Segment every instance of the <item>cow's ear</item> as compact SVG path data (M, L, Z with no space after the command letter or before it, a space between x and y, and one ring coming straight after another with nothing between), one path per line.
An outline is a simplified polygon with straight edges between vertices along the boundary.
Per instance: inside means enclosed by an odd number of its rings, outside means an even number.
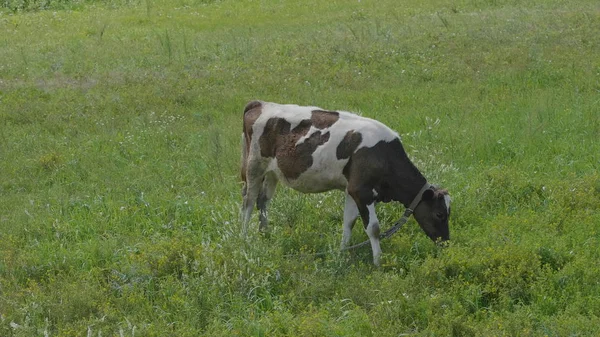
M428 189L424 191L422 196L422 200L427 201L433 199L434 195L434 191L432 189Z

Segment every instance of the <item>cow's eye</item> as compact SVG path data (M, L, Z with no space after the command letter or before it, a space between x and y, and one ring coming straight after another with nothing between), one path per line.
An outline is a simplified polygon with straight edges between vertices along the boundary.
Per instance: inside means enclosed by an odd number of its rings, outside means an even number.
M437 212L436 215L436 217L443 220L443 218L444 220L446 216L445 213L441 212Z

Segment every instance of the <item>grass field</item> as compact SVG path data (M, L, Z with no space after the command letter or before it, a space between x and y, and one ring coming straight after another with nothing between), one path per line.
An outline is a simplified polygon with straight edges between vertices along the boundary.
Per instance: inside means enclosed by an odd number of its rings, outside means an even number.
M326 1L256 0L252 1L152 0L138 1L2 0L0 6L0 336L600 336L600 3L596 0L522 0ZM312 253L336 249L341 239L343 192L304 195L280 187L271 208L271 235L260 236L256 217L246 240L240 236L239 147L243 106L252 98L356 112L380 120L399 132L410 157L430 181L448 188L453 198L450 247L437 249L412 219L396 236L382 242L382 268L372 267L369 247L347 254L332 253L320 258ZM380 219L385 230L402 214L401 205L380 205ZM366 239L360 223L354 228L353 243Z

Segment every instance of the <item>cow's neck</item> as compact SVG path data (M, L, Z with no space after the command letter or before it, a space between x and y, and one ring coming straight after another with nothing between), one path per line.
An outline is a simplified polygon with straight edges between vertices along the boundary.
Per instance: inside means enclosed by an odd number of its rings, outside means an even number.
M426 179L410 160L399 142L395 150L396 154L393 158L397 159L393 161L393 172L395 184L395 200L401 202L406 207L408 207L417 195L418 193L427 181Z

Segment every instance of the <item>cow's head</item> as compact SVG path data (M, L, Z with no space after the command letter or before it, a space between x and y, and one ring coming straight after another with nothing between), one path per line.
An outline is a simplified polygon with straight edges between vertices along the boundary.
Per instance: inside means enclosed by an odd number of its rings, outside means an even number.
M450 197L446 190L442 190L432 186L423 193L421 201L415 209L413 214L420 226L430 239L436 242L449 240L449 227L450 205Z

